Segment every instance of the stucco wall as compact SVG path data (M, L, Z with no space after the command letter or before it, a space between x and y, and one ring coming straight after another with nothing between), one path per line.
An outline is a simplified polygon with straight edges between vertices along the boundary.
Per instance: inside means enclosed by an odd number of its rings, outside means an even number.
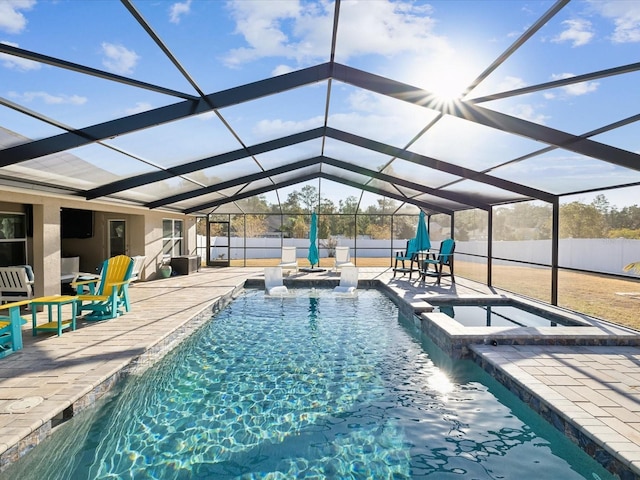
M33 205L33 236L27 238L28 262L33 265L36 278L36 296L49 295L60 293L60 258L64 256L80 256L80 271L95 272L109 254L108 221L112 219L126 220L126 253L131 256L143 255L147 257L141 279L152 279L156 277L158 265L162 257L162 220L168 218L183 220L185 224L184 254L195 252L195 219L178 213L172 213L118 205L95 201L86 201L53 195L29 194L18 190L8 191L3 189L3 201L0 202L0 212L25 212L25 205ZM86 239L62 239L60 235L60 208L74 208L94 211L94 228L93 237ZM8 203L5 199L10 197L12 201Z

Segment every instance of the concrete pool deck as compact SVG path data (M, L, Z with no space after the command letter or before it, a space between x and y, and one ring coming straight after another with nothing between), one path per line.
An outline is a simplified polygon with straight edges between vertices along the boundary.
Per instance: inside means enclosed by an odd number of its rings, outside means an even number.
M128 372L151 364L209 318L212 312L224 306L246 284L259 283L263 277L263 268L205 268L194 274L134 284L130 290L132 312L113 320L91 323L80 319L76 331L66 331L59 337L54 333L41 333L32 337L31 322L23 327L24 349L0 360L0 471L24 455L49 435L56 425L88 407ZM597 342L586 345L569 345L554 331L515 332L535 343L542 343L547 334L554 344L507 344L509 332L501 331L497 345L471 341L467 355L485 368L553 424L622 478L640 478L640 348L635 346L640 340L639 333L604 323L600 326L576 327L584 330L566 332L571 336L585 334ZM445 279L441 287L392 276L391 269L361 267L359 279L365 285L378 285L390 293L403 310L428 311L428 299L433 296L467 296L492 295L497 293L485 286L458 279L454 287ZM328 271L321 273L299 273L286 277L285 282L336 285L340 274ZM426 331L444 320L436 314L424 313L415 319ZM486 331L479 329L474 338L486 338ZM607 335L616 340L620 345L608 345ZM463 329L460 339L464 342L471 338Z

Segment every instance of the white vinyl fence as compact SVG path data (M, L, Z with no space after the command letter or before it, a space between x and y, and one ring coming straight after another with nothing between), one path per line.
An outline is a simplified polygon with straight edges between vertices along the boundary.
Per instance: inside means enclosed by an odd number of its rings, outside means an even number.
M559 267L572 268L614 274L624 274L623 267L630 263L640 261L640 240L624 239L576 239L571 238L559 240ZM551 264L551 240L531 241L501 241L493 243L493 257L503 258L535 263ZM482 242L456 242L456 252L486 255L486 244ZM465 257L465 261L474 261L472 257Z
M559 245L559 265L563 267L615 274L624 274L623 267L630 263L640 261L640 240L620 239L561 239ZM493 256L533 263L551 264L551 240L529 240L527 241L499 241L493 243ZM251 238L246 238L246 258L279 258L281 245L296 246L298 258L302 259L308 257L309 239ZM389 240L354 239L340 239L337 245L350 247L352 256L383 258L393 256L395 251L405 249L406 240L395 240L393 249ZM456 242L456 250L465 261L485 262L485 259L466 255L471 254L486 256L486 242L462 242ZM245 254L244 239L232 236L230 250L231 259L243 259ZM212 237L211 258L226 258L227 247L216 246L216 241L225 245L228 239ZM198 236L198 247L203 249L206 244L206 237ZM322 259L329 256L329 250L321 246L319 252ZM432 248L439 248L439 242L433 242ZM357 243L358 252L353 250ZM321 240L320 245L325 242Z

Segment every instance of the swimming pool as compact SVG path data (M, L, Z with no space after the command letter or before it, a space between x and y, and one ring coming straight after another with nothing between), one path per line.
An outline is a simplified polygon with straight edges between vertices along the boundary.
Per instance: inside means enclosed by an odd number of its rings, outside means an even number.
M448 360L423 337L411 319L399 317L397 307L381 292L363 289L356 298L336 298L329 292L301 291L295 298L265 299L262 291L249 291L231 304L181 346L156 365L120 385L118 392L100 403L102 407L83 413L66 423L23 460L6 471L1 478L40 479L108 478L129 479L217 479L364 478L385 479L442 478L514 478L521 480L547 478L612 478L603 468L471 362Z
M536 327L579 326L585 326L585 324L572 319L564 315L547 310L536 308L524 303L512 301L497 301L477 299L473 300L461 300L440 302L429 300L430 305L435 306L434 310L444 313L463 325L471 327L483 326Z

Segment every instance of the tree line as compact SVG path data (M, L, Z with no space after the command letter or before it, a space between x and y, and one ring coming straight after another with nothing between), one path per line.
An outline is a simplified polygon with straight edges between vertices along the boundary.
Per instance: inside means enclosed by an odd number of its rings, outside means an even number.
M264 195L260 195L237 201L238 208L247 213L240 215L213 215L212 220L223 220L230 219L232 236L262 237L271 233L280 234L287 238L308 238L311 213L318 212L318 237L322 239L337 237L353 238L357 235L366 235L372 238L388 238L391 224L391 214L395 214L393 222L394 234L395 238L410 238L415 235L416 223L416 213L407 206L400 208L398 202L385 198L379 198L375 204L359 210L359 199L350 195L336 203L326 198L320 198L317 188L307 184L302 189L290 192L285 200L279 204L270 204ZM198 234L205 234L204 225L198 227ZM281 214L284 220L280 223Z
M618 208L610 205L605 196L600 194L590 203L575 201L559 205L559 238L619 238L640 239L640 207L635 205ZM541 202L523 202L493 209L493 240L535 240L550 239L552 231L552 206ZM455 218L456 238L460 240L468 240L474 238L478 232L486 231L486 215L481 219L476 210L457 213Z
M270 205L263 194L237 201L238 208L247 213L240 215L214 215L212 219L230 219L232 236L261 237L272 233L291 238L308 238L311 212L318 213L318 237L322 239L338 236L353 238L357 235L365 235L375 239L388 239L391 226L391 214L393 214L393 238L410 238L415 235L416 219L415 209L391 199L381 198L374 204L361 210L357 196L349 196L336 202L326 198L319 198L318 189L307 184L299 190L291 191L283 203ZM560 205L560 238L622 238L640 239L640 207L635 205L618 208L611 205L604 195L599 195L590 203L575 201ZM533 240L550 239L552 230L552 205L541 202L529 201L495 208L493 214L493 240ZM487 238L487 212L473 209L455 213L455 238L461 241ZM437 224L446 232L450 227L449 215L439 214L431 217L431 227ZM203 225L198 233L205 234Z

